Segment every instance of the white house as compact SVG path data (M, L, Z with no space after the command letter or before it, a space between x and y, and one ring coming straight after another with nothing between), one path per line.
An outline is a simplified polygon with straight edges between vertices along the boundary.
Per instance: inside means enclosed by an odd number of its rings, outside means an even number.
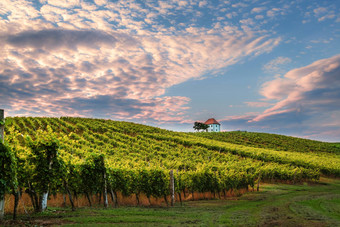
M206 130L209 132L220 132L220 123L215 120L214 118L211 118L207 120L204 124L209 125L209 128Z

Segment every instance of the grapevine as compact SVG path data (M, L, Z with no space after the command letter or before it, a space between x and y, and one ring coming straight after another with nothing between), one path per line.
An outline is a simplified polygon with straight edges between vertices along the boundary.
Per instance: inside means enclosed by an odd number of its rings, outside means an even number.
M37 170L32 158L36 154L31 144L35 141L39 141L42 134L47 137L46 131L58 142L58 152L56 171L51 176L49 187L50 191L68 193L71 199L72 195L83 194L88 198L89 205L92 205L91 195L103 193L104 187L118 206L117 192L121 192L124 196L135 195L137 202L141 193L148 197L165 198L169 195L169 170L175 170L175 193L210 192L219 197L229 190L237 190L254 186L260 175L262 180L270 180L298 182L309 180L319 180L320 173L331 176L340 176L340 158L335 152L322 152L320 147L309 152L295 151L289 149L279 152L268 147L249 147L242 144L229 143L218 133L215 139L202 133L180 133L138 124L108 120L64 117L60 118L22 117L6 118L6 141L10 145L18 158L22 177L18 180L18 184L21 189L29 191L32 187L46 191L46 185L39 186L39 181L34 181Z

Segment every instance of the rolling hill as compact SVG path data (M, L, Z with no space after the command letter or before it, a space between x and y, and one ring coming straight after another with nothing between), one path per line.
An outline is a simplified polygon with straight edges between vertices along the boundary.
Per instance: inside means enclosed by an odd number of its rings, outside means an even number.
M313 181L319 179L320 175L340 177L340 163L339 146L333 144L263 133L230 132L226 133L192 133L174 132L139 124L109 120L65 117L57 118L33 117L6 117L6 142L11 148L18 160L18 170L20 174L19 185L24 188L39 188L39 168L35 167L32 160L36 160L37 154L31 144L36 140L45 141L52 139L58 142L58 169L57 173L49 174L49 190L56 193L65 190L69 190L77 194L95 194L103 191L103 187L114 193L118 191L125 195L145 193L148 197L161 197L169 195L169 170L175 170L175 192L210 192L219 195L229 190L237 190L254 186L259 179L264 180L290 182Z

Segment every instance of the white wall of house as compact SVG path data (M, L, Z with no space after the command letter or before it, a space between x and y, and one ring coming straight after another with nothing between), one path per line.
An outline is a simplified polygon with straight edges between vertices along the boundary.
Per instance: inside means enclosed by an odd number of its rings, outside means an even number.
M220 125L218 124L209 124L208 132L220 132Z

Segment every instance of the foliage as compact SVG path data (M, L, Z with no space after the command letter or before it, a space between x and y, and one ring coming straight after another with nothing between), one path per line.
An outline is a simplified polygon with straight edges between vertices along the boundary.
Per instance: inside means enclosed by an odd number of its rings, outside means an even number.
M83 163L80 167L80 173L83 189L86 192L90 194L100 193L102 188L103 188L104 183L103 178L103 174L106 170L104 160L104 156L93 153L86 159L85 163Z
M261 180L271 180L297 182L319 179L320 172L327 175L340 176L340 160L337 154L324 152L320 150L311 152L281 151L250 147L237 144L227 143L220 138L218 132L209 135L216 135L216 139L203 137L207 133L178 133L138 124L99 119L73 118L69 117L51 118L14 117L6 119L6 139L14 148L20 164L19 169L23 177L19 181L19 185L24 188L32 188L42 193L47 188L55 192L64 191L65 183L73 194L101 194L105 185L109 192L115 193L119 191L125 196L143 193L149 197L161 197L169 194L169 170L175 170L175 192L186 190L217 193L232 189L237 190L243 188L253 187L261 173ZM38 168L41 164L44 175ZM104 173L107 181L107 186L104 180ZM52 163L50 169L48 163Z
M4 194L17 187L17 165L16 158L10 147L0 142L0 198L3 198Z
M66 174L66 169L63 158L62 160L58 154L59 142L56 135L48 125L45 130L40 130L34 131L29 135L24 136L19 134L13 127L9 129L15 137L8 136L8 140L15 144L16 154L17 152L19 166L18 170L22 175L19 179L19 187L25 189L31 197L35 211L42 211L43 207L42 205L43 199L43 195L49 192L54 193L61 189L61 185Z
M291 164L302 167L309 168L317 170L321 170L323 174L331 176L340 176L340 156L337 154L331 154L326 152L320 153L300 153L288 151L278 151L260 148L254 148L241 145L227 143L209 139L203 138L198 137L191 134L183 135L185 134L179 135L181 136L176 135L170 136L162 134L154 134L149 136L163 140L171 140L184 145L188 147L193 146L201 146L211 150L226 152L232 154L259 160L267 162L274 162L284 164Z
M224 142L254 147L260 148L273 149L279 151L284 151L307 152L323 152L336 153L340 154L340 146L336 143L330 143L311 140L281 135L262 133L242 131L234 131L230 132L218 132L194 134L197 136Z
M60 179L63 174L63 160L59 158L58 152L59 146L59 142L56 136L53 132L51 128L47 127L47 131L38 130L35 136L34 141L31 137L27 137L27 143L32 152L28 157L28 162L31 167L31 181L34 188L36 192L40 194L43 193L48 192L49 188L57 187L58 184L61 184Z
M201 122L195 122L193 128L198 131L201 130L207 130L209 127L209 125L207 125Z

